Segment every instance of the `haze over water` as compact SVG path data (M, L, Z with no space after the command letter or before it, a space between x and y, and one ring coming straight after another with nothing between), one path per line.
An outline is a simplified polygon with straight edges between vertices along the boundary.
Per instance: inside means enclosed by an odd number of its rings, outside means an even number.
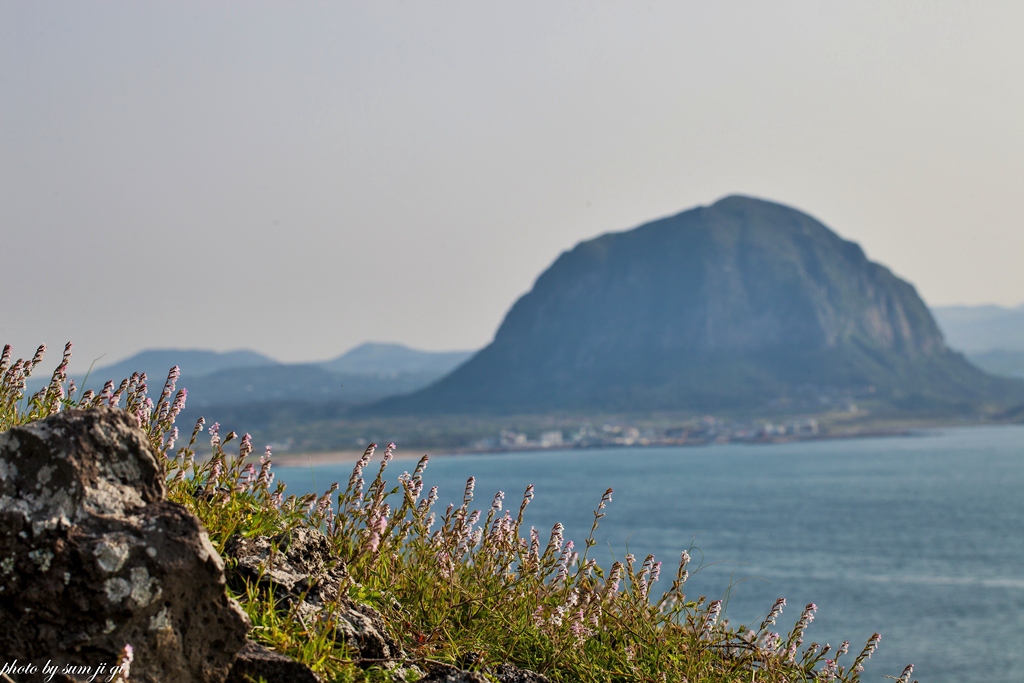
M687 594L720 597L735 583L725 614L734 624L759 622L776 597L785 596L789 602L778 628L788 630L808 601L820 608L806 640L835 645L848 638L854 655L874 630L883 633L882 646L868 665L863 681L880 681L912 662L921 683L1018 682L1024 666L1020 635L1024 624L1024 426L941 429L913 437L743 446L553 451L434 458L426 470L425 484L440 486L439 509L460 498L467 476L477 476L477 507L486 509L495 490L506 491L506 508L516 509L526 484L536 484L537 494L526 520L546 533L556 520L567 524L566 536L581 545L589 530L593 509L608 486L616 492L599 532L596 558L606 567L629 551L641 559L650 552L665 562L659 589L667 590L681 550L693 546L694 568L703 554L706 567L689 580ZM330 481L347 481L351 463L277 469L293 494L324 488ZM389 467L391 481L413 464L399 461Z

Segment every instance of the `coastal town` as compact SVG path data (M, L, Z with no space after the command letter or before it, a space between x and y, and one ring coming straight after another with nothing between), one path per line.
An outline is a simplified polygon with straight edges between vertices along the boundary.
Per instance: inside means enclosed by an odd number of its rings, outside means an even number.
M717 443L765 443L820 438L823 434L818 421L813 418L800 418L777 422L749 422L724 420L707 415L691 425L665 428L643 427L619 422L594 425L586 422L574 430L552 429L539 431L533 434L504 428L496 436L475 441L465 450L477 452L561 449L624 446L696 446Z

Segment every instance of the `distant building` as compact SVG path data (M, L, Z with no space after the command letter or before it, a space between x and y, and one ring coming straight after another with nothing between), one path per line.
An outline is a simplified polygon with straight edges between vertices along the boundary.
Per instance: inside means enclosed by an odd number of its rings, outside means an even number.
M539 441L542 448L551 448L563 446L563 432L559 430L541 432Z

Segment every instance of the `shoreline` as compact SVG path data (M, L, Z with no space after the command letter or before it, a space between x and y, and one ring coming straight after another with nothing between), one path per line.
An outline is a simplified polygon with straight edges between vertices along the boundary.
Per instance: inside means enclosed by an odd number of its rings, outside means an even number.
M697 448L731 444L756 446L777 444L879 438L907 438L921 435L925 431L935 429L992 426L1011 423L964 424L935 423L926 422L917 424L800 436L792 435L761 438L735 438L646 443L567 444L553 447L525 446L506 448L475 449L470 447L450 448L428 453L425 448L414 449L395 449L394 461L417 461L425 454L431 458L479 455L499 455L509 453L560 452L622 448ZM299 467L320 465L354 463L363 454L364 450L335 450L318 452L273 454L274 465L280 467ZM379 461L383 449L378 448L370 462Z

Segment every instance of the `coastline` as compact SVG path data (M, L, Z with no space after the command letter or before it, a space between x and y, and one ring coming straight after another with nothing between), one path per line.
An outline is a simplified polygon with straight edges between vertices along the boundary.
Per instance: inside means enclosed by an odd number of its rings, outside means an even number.
M425 454L432 458L471 455L498 455L508 453L545 451L558 452L584 450L602 450L618 448L697 448L725 444L744 444L753 446L773 444L879 438L912 437L930 429L991 425L993 423L952 423L948 421L923 421L914 424L902 423L887 425L879 425L866 429L838 430L810 435L762 436L755 438L718 438L714 439L624 443L565 444L558 446L522 445L515 447L476 448L472 447L438 449L432 452L424 448L397 448L394 453L394 461L416 461ZM316 465L354 463L363 454L364 450L334 450L313 452L289 452L273 455L275 465L281 467L297 467ZM371 462L378 460L383 450L378 448Z

